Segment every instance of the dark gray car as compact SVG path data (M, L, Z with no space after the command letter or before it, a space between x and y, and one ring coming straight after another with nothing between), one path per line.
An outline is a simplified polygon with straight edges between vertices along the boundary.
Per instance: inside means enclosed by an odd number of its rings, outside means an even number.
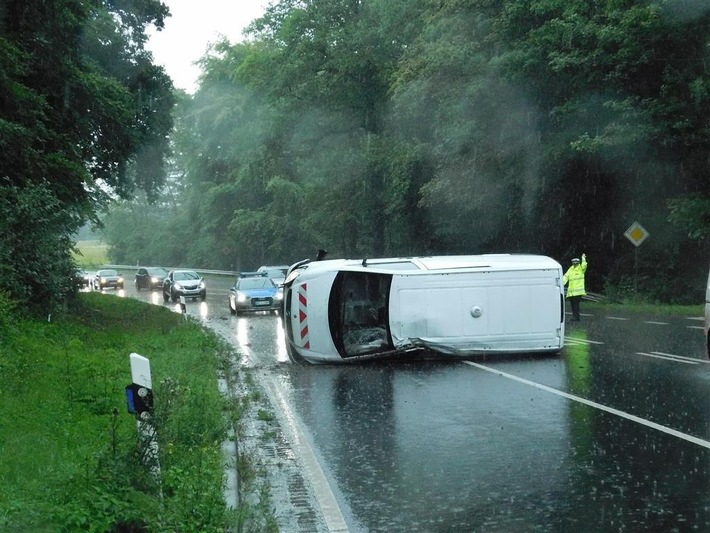
M161 267L142 267L137 270L135 277L135 284L136 290L140 290L144 288L151 290L156 290L162 288L165 277L169 274L167 270Z

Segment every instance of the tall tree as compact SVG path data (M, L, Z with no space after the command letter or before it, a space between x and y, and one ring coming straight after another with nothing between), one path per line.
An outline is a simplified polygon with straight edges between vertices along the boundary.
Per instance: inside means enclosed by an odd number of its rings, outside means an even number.
M322 246L331 247L347 255L367 253L381 255L387 251L388 214L382 193L387 187L385 151L379 148L388 144L396 145L396 140L387 140L386 121L388 113L390 83L398 61L406 47L419 30L419 2L370 0L364 1L314 1L298 2L287 0L272 6L263 17L252 25L252 33L266 44L270 55L269 62L246 65L242 72L247 79L266 82L263 87L278 103L290 121L291 149L299 155L297 171L306 196L307 224ZM268 79L260 70L267 64L275 75Z
M663 300L698 294L692 287L708 266L693 259L707 254L709 189L707 171L709 99L706 51L710 36L710 6L679 0L416 0L280 0L250 27L251 42L237 45L222 43L204 60L201 90L180 111L176 136L185 188L174 216L176 227L190 227L204 247L191 247L189 260L201 264L255 266L264 261L289 262L322 247L344 256L424 253L541 252L562 260L586 251L592 261L588 276L593 291L609 285L622 286L634 272L634 248L622 238L624 230L637 219L653 234L640 253L640 288Z
M97 211L115 194L128 198L137 185L151 194L163 183L162 161L168 150L166 137L171 127L172 83L163 70L153 65L150 54L144 50L146 25L162 26L168 9L158 0L50 0L6 0L0 13L0 141L5 157L0 184L9 214L0 230L0 247L5 252L0 287L23 299L46 307L72 291L71 235L89 219L97 220ZM24 219L28 225L40 220L45 226L31 239L19 239L13 234ZM35 222L24 218L33 210L38 213ZM53 215L54 223L43 217L42 212Z
M501 13L496 27L508 48L501 60L509 78L529 85L542 112L541 134L549 155L543 165L547 180L547 202L541 204L539 227L556 243L555 248L568 254L579 251L580 244L595 255L613 283L628 273L632 248L617 248L618 237L633 220L642 220L655 237L644 246L642 270L651 279L666 278L673 281L653 290L666 289L665 298L687 290L682 286L690 271L698 276L697 263L691 260L702 248L684 240L684 234L668 224L668 199L688 191L707 191L708 113L706 51L710 33L710 6L672 0L644 2L629 0L602 3L590 1L570 2L539 0L532 2L509 2Z
M525 88L508 80L497 66L502 44L495 32L494 24L499 13L486 2L429 2L425 16L427 26L401 62L393 88L394 122L401 136L415 147L432 170L430 177L421 187L421 201L431 225L434 245L438 250L461 253L508 250L530 250L536 248L527 230L531 225L539 189L540 167L539 111Z

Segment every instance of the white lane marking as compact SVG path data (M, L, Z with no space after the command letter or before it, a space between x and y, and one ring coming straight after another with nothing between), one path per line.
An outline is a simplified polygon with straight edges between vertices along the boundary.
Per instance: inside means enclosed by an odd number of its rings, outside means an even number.
M310 477L315 494L324 516L329 532L338 533L348 533L349 529L335 497L324 473L307 439L301 423L296 414L291 409L274 377L268 377L267 389L270 393L271 399L281 407L276 410L276 415L284 424L284 429L292 436L290 440L297 449L296 453Z
M686 316L687 320L698 321L704 321L704 316L698 316L696 317L687 317Z
M678 359L683 360L692 361L696 363L705 363L710 364L710 360L701 360L684 356L656 351L653 351L652 354L660 355Z
M704 329L704 327L700 326L686 326L686 328L691 329L705 330Z
M710 449L710 442L691 435L686 434L676 430L601 404L534 382L471 361L465 361L463 363L474 367L539 389L595 408L657 430L706 448Z
M662 359L677 362L687 364L698 364L698 361L684 360L679 359L677 356L667 356L656 353L635 352L637 353L635 354L649 357Z
M654 325L668 325L670 324L666 322L652 321L644 321L644 323Z
M610 320L627 321L630 319L628 318L621 317L609 316L604 317Z
M590 344L589 343L575 339L575 340L566 339L565 342L566 345L577 346L587 346Z
M576 344L594 344L601 345L605 344L604 342L600 341L594 341L594 340L575 338L577 337L566 336L565 339L566 342L570 342Z

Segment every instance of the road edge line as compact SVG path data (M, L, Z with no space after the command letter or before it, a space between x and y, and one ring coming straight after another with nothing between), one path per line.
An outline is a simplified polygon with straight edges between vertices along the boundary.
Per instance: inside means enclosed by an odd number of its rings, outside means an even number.
M300 460L310 479L315 495L324 517L329 531L335 533L349 533L349 529L328 481L309 443L296 414L291 410L273 376L267 376L266 384L273 403L277 404L281 408L277 415L281 422L282 427L288 431L292 445L298 449Z

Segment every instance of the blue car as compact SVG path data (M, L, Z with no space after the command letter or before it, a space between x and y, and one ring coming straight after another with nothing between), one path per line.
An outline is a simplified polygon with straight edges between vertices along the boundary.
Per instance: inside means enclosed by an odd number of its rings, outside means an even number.
M230 289L229 298L229 309L231 314L240 315L247 312L267 311L276 314L281 308L283 293L265 273L241 273L234 286Z

